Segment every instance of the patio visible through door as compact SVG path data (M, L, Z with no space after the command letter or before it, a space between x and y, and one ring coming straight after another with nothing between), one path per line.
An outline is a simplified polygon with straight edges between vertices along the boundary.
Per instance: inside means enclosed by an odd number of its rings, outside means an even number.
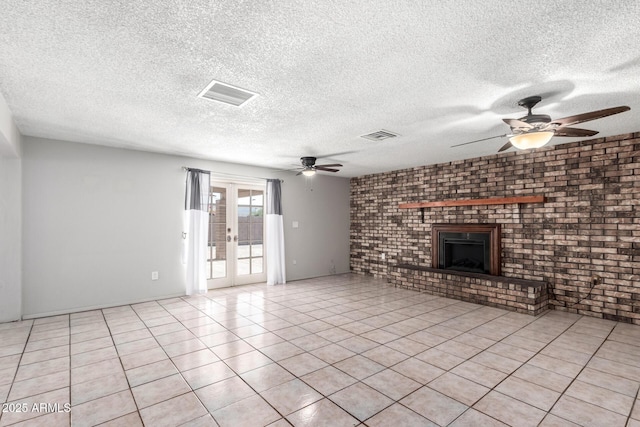
M266 280L265 264L263 247L264 237L264 214L265 190L263 186L216 182L212 182L209 213L209 234L207 255L208 289L244 284L262 282Z

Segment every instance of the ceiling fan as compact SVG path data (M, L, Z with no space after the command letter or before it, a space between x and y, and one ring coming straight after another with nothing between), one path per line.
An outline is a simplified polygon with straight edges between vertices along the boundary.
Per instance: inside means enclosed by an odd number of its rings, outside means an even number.
M338 172L339 170L334 167L342 167L342 164L332 164L316 165L316 157L306 156L308 157L301 157L300 159L302 166L301 170L295 175L302 174L309 177L315 175L316 171Z
M530 96L519 101L518 105L528 110L528 114L520 119L502 119L511 127L511 133L472 141L451 146L456 147L502 137L509 137L509 141L497 151L501 152L514 147L520 149L538 148L547 144L553 136L562 137L587 137L596 135L599 131L569 127L578 124L631 110L627 105L584 113L555 120L551 120L550 116L532 113L532 108L543 99L539 96Z

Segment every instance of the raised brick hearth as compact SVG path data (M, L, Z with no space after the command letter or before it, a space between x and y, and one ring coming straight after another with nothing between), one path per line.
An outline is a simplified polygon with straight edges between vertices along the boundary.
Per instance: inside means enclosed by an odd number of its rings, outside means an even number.
M558 145L538 150L514 151L473 159L353 178L351 182L351 268L353 272L400 281L393 271L400 264L431 268L431 225L451 223L468 224L495 223L501 225L502 255L501 275L508 279L531 280L548 284L548 303L551 308L640 324L640 216L637 210L640 205L640 133ZM545 203L506 204L468 206L426 207L423 221L420 209L399 209L400 204L449 200L495 198L508 198L516 196L545 196ZM448 289L456 286L473 288L468 278L447 274L440 277L434 273L424 274L425 270L405 271L404 286L419 289L422 282ZM594 274L602 278L592 290Z
M389 283L401 288L415 290L434 295L458 299L533 315L537 315L547 310L548 306L547 284L543 282L511 278L474 273L467 273L401 264L391 267L388 278Z

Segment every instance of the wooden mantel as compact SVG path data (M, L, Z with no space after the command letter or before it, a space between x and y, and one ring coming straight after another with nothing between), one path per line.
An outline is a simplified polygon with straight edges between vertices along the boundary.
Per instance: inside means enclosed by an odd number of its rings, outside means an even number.
M545 196L541 196L522 196L502 198L467 199L459 200L449 200L429 202L410 203L400 204L398 208L403 209L425 208L434 207L446 207L465 206L486 205L509 204L534 203L545 203Z

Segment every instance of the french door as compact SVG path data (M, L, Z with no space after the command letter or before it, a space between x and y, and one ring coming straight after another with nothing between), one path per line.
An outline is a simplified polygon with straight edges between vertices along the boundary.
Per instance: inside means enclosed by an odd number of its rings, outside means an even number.
M208 289L218 288L266 281L266 265L264 257L264 214L265 186L217 182L213 182L210 189L209 232L207 256Z

